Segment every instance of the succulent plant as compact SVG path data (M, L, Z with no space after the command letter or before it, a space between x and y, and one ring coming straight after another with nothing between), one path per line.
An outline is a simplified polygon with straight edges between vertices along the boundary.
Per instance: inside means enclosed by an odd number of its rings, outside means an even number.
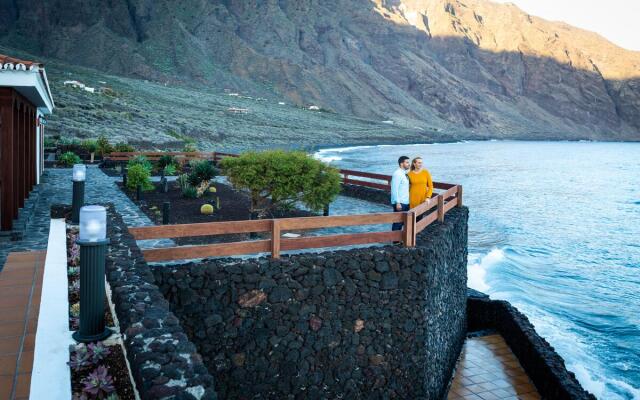
M99 366L86 377L82 382L83 385L82 392L91 398L104 399L116 390L113 383L113 379L104 366Z
M70 315L73 317L78 318L80 314L80 304L79 302L71 305L70 310Z
M90 365L91 365L91 361L89 353L86 346L84 344L80 344L76 346L72 346L73 348L71 352L70 361L67 363L72 369L77 371L85 368Z
M79 267L68 267L68 276L75 276L79 275Z
M69 287L69 291L72 293L79 293L80 289L80 280L76 280L72 282L72 283Z
M80 251L80 246L74 242L69 248L68 255L68 264L74 266L75 266L79 265Z
M97 342L99 343L91 343L87 345L88 352L93 363L97 363L105 359L110 353L110 349L102 344L103 343Z

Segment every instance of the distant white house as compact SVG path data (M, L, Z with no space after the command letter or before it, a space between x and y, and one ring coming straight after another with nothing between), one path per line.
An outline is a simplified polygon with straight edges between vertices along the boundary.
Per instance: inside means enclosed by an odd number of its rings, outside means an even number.
M91 93L95 93L95 88L91 87L88 87L83 83L76 80L66 80L68 81L64 81L64 85L67 86L71 86L75 88L81 89Z
M320 110L320 107L315 105L310 106L308 109L311 110Z

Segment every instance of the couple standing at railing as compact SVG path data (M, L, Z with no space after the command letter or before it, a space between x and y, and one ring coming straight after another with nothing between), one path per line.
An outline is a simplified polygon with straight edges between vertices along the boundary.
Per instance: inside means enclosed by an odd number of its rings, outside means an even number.
M390 184L391 188L391 204L395 212L401 212L408 211L413 208L430 199L433 193L434 185L429 171L423 167L423 161L421 157L416 157L410 162L408 156L401 156L398 160L398 167L392 176ZM392 230L402 230L404 223L393 223Z

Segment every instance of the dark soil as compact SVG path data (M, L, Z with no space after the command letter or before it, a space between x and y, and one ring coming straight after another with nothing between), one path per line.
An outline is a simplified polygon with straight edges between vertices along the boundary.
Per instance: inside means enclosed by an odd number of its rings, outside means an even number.
M82 391L82 380L88 376L92 371L100 365L105 366L108 370L109 374L113 377L114 384L119 400L135 400L134 390L131 382L123 352L121 346L115 345L113 346L108 346L110 353L99 365L95 365L78 371L71 369L71 380L72 392L79 395Z
M169 224L177 224L247 220L251 219L250 208L250 200L246 193L239 191L228 185L215 182L216 193L207 193L201 198L192 199L183 197L177 182L170 182L168 193L164 193L158 188L153 191L144 192L141 202L136 201L136 193L127 190L123 190L153 222L159 225L162 224L162 211L164 202L170 202L170 213ZM248 234L236 234L220 236L208 236L174 239L178 245L193 244L202 244L248 240ZM297 210L279 210L273 213L269 218L299 217L314 216L309 211ZM210 204L214 206L214 213L210 215L204 215L200 213L200 209L203 204ZM219 198L220 209L216 209L217 198ZM119 187L123 189L122 184L118 183Z

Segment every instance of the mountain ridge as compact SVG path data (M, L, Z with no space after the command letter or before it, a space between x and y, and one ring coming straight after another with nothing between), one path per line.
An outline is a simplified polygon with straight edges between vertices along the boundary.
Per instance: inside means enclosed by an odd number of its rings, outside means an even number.
M0 11L0 43L110 73L179 85L198 85L246 92L275 99L282 97L300 107L315 105L333 112L379 121L392 120L399 127L451 132L455 136L467 138L494 138L640 140L640 52L627 51L591 32L529 15L513 5L493 3L485 0L325 0L246 2L232 0L208 2L195 0L176 5L166 0L116 0L106 4L98 0L62 2L58 0L46 0L36 4L34 12L25 13L27 1L17 0Z

